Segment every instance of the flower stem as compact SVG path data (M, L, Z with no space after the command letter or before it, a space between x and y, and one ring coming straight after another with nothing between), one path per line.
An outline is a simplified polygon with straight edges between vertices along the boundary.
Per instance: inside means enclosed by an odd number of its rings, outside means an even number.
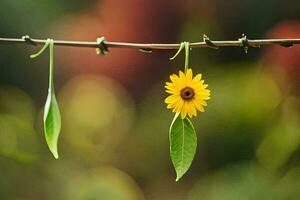
M189 42L184 42L185 52L185 67L184 65L185 73L187 71L189 63Z

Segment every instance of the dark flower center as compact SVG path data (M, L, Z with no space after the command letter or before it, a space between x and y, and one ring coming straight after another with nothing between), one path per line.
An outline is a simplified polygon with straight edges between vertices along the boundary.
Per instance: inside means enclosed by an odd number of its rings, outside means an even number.
M193 89L189 87L186 87L182 89L181 92L181 97L186 100L189 100L193 98L195 94Z

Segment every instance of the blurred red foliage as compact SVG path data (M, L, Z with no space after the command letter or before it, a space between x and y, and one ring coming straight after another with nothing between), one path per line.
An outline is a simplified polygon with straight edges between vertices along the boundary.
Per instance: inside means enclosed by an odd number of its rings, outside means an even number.
M179 29L184 17L180 1L148 1L130 0L126 1L110 0L103 0L96 4L92 11L91 10L68 17L63 22L59 22L58 27L54 27L55 30L62 30L60 37L72 40L85 40L96 41L96 37L105 36L107 40L115 41L138 42L146 43L157 42L162 42L166 43L176 41ZM167 52L167 55L163 52L148 54L142 53L137 50L129 49L110 49L109 55L101 57L95 54L95 49L87 49L65 48L60 53L62 60L60 60L62 66L66 66L65 70L79 73L83 72L102 73L113 78L118 80L136 95L142 95L144 89L152 85L155 80L164 78L168 68L163 66L169 65L168 56L174 52Z
M268 65L274 65L278 66L281 71L286 75L292 83L294 87L299 88L300 84L300 45L295 45L289 48L284 48L280 46L271 46L267 48L263 57L264 63ZM268 32L266 37L271 38L300 38L300 22L296 21L283 21L274 27Z

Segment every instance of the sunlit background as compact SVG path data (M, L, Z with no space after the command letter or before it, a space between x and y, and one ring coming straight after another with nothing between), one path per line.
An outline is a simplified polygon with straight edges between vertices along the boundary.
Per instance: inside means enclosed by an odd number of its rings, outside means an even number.
M169 200L296 200L300 199L300 56L300 47L285 48L277 46L252 49L246 55L242 48L204 49L192 49L190 65L196 73L202 73L212 92L212 97L205 113L193 119L198 137L198 146L195 159L190 170L179 182L175 182L175 174L169 155L168 129L173 115L166 107L163 101L166 96L163 86L169 75L183 68L183 55L175 61L168 61L175 51L154 51L150 54L128 49L111 49L106 57L96 55L95 49L55 47L55 82L57 96L62 116L62 130L59 142L60 160L55 160L49 152L44 139L42 120L43 108L47 93L48 75L48 53L33 61L28 56L39 48L21 44L0 44L0 199L7 200ZM0 0L0 37L20 37L27 34L34 38L47 38L95 41L97 37L105 36L107 40L117 41L153 43L173 43L183 41L201 41L204 33L214 40L226 40L237 39L245 32L249 38L277 38L300 37L300 5L298 1L269 0L262 1L254 0L243 1L233 0L171 0L151 1L129 0L125 1L111 0L38 0Z

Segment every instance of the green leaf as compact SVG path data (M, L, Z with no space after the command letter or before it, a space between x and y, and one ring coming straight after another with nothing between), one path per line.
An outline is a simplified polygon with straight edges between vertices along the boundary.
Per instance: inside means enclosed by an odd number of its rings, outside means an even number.
M49 90L48 96L46 102L44 110L44 129L46 141L49 148L55 158L58 159L58 155L57 146L58 139L61 128L61 118L56 98L54 92Z
M192 162L196 152L197 142L197 138L195 130L191 121L187 118L181 119L180 115L176 114L174 118L170 127L169 133L170 147L170 153L171 157L177 176L176 181L178 181L187 171L191 165Z

